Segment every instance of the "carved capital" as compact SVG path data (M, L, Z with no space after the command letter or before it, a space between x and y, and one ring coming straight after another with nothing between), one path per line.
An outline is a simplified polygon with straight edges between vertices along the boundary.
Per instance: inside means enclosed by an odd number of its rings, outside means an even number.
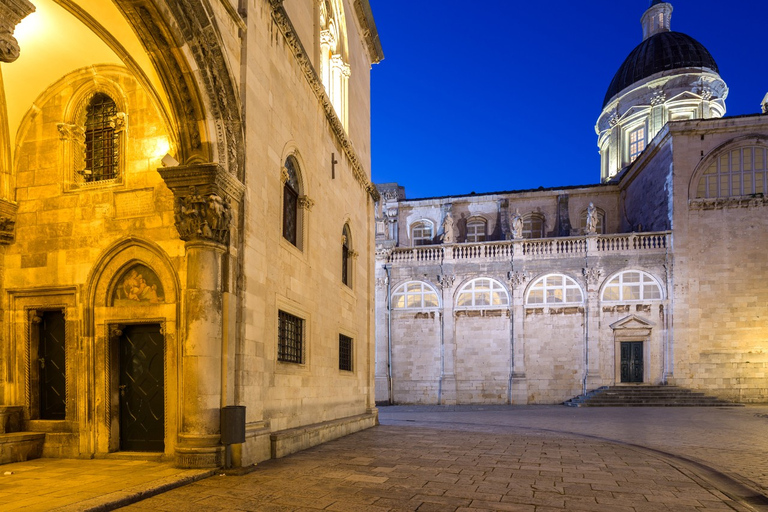
M34 5L27 0L2 0L0 3L0 62L10 63L15 61L20 56L20 49L17 41L13 36L16 26L25 17L35 11Z
M376 279L375 284L377 290L381 290L387 287L388 281L388 279L386 275L383 276Z
M232 218L240 203L245 187L232 175L216 164L200 164L162 168L158 171L174 194L175 198L174 220L181 239L187 241L202 240L228 244Z
M588 268L583 268L582 271L586 281L590 285L597 285L602 274L602 270L597 268L590 267Z
M509 271L508 274L508 282L512 288L515 288L526 285L525 284L528 279L528 276L526 272L516 271Z
M281 181L282 185L284 185L290 180L290 176L289 172L286 167L281 167Z
M377 246L375 254L375 259L378 261L388 261L390 256L392 252L392 248L386 247Z
M663 104L666 100L666 94L660 86L655 88L651 88L651 106L657 106Z
M307 196L303 195L298 198L298 204L299 208L303 209L309 212L312 208L314 206L315 202Z
M437 280L441 287L442 288L451 288L456 280L456 276L452 274L437 274Z
M124 112L117 112L114 116L110 118L109 123L116 133L119 133L123 131L127 128L127 114Z
M0 244L6 245L14 242L15 227L16 217L18 206L17 204L4 199L0 199Z
M350 250L348 252L348 257L352 259L356 259L359 255L358 251Z

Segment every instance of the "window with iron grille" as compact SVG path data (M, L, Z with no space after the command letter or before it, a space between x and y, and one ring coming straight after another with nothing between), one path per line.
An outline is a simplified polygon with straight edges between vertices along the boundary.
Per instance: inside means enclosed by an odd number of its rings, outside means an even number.
M283 202L283 237L298 248L298 219L299 213L298 209L299 187L297 172L298 165L293 157L289 157L285 163L285 168L288 174L288 178L284 185Z
M115 128L115 121L117 114L117 108L115 102L108 95L101 93L96 93L86 107L85 138L85 169L83 173L84 182L95 182L117 178L119 158L119 135Z
M285 362L303 364L303 340L304 320L300 318L283 311L279 311L278 340L278 361Z
M345 371L352 371L352 338L339 333L339 369Z

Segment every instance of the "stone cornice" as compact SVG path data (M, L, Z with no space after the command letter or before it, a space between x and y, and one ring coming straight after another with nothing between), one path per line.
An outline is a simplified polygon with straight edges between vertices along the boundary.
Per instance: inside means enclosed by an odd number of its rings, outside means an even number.
M311 62L309 55L303 46L293 25L283 5L283 0L269 0L272 10L272 17L284 37L287 44L292 51L297 62L314 93L322 105L331 128L349 161L351 169L356 180L366 191L374 201L378 201L380 196L376 188L367 178L366 173L349 138L341 121L338 117L321 81Z
M0 244L4 245L14 243L15 224L18 207L17 204L5 199L0 199Z
M354 8L368 51L369 57L372 63L378 63L384 59L383 51L375 23L373 17L369 1L367 0L354 0Z
M27 0L0 0L0 62L10 63L15 61L20 56L20 49L17 41L13 36L17 24L28 15L35 11L34 5Z
M747 196L719 198L694 199L689 201L689 206L691 210L716 210L738 208L748 208L768 206L768 198L760 196Z

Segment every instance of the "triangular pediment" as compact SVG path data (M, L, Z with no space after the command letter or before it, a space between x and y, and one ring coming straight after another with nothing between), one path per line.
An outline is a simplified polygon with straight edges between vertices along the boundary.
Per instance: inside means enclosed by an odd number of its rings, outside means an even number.
M635 315L630 315L610 325L613 330L622 329L650 329L654 327L655 323Z

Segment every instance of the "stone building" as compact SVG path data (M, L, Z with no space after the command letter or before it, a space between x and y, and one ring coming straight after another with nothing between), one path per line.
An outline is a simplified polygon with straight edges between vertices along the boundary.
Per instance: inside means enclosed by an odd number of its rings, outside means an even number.
M3 462L29 456L106 457L128 451L171 460L181 467L213 467L223 465L220 412L224 406L245 406L245 442L234 445L234 462L243 465L285 454L375 424L373 319L374 203L380 196L370 181L370 70L383 56L368 0L258 0L249 2L152 0L0 0L1 45L0 114L0 432Z
M768 289L762 281L768 253L768 116L761 114L723 118L728 90L709 51L690 36L671 31L672 4L654 0L642 17L643 41L631 52L610 83L596 128L601 156L600 181L597 185L408 200L398 184L381 184L376 213L376 400L388 403L451 404L477 403L553 404L605 385L675 384L741 402L768 401Z

